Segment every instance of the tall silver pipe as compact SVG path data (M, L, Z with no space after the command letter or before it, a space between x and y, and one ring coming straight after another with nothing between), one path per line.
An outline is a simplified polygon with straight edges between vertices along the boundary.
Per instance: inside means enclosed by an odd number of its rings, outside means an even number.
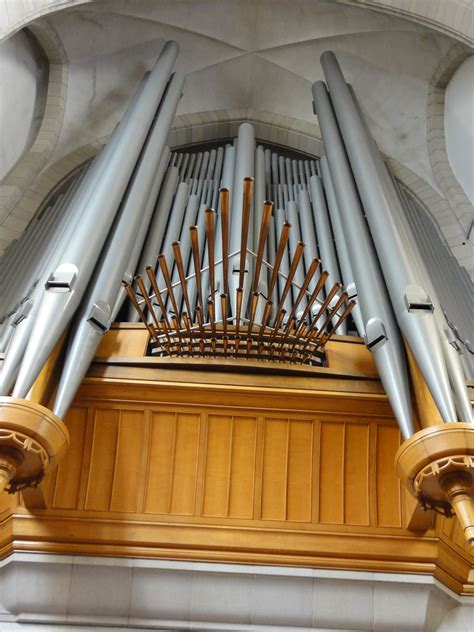
M325 285L325 291L327 295L335 283L341 283L341 277L334 245L333 236L325 197L320 177L317 174L310 177L310 187L312 195L313 214L318 238L319 249L323 268L329 272L328 280ZM347 334L347 325L344 321L339 328L340 333ZM339 299L342 292L337 292L334 298L334 305ZM338 318L336 315L333 320L334 325L337 322Z
M289 242L291 257L293 257L298 247L298 242L305 242L306 244L305 250L309 250L308 235L303 239L300 229L299 215L297 205L295 201L291 200L288 202L287 219L292 226L289 236ZM298 286L302 287L305 278L303 266L299 264L294 276L294 281ZM299 291L292 287L293 297L294 301Z
M372 156L371 145L334 54L328 51L322 55L321 62L328 84L333 104L357 185L366 213L367 219L389 291L399 325L416 360L444 421L456 421L456 415L442 349L437 333L430 300L422 280L411 265L394 216L394 196L388 194Z
M180 235L187 204L189 192L189 187L185 182L179 182L177 189L169 216L165 235L160 249L161 253L165 255L166 262L169 269L173 258L173 252L172 243L179 240ZM165 287L161 269L157 273L158 284L160 288Z
M303 257L305 265L306 273L307 273L311 265L313 258L317 257L320 258L317 242L317 238L308 190L305 188L300 190L298 198L299 214L303 239L301 240L306 243L306 247L303 253ZM308 291L312 291L315 282L313 281ZM306 308L304 303L301 306L302 309Z
M12 300L12 303L24 301L31 293L42 274L45 266L50 257L51 250L56 248L64 227L69 223L73 212L72 206L70 202L84 179L87 168L82 171L71 185L66 193L59 197L53 208L48 211L49 217L42 223L41 230L38 230L38 238L35 243L35 245L31 244L26 259L31 260L21 284L18 283L17 291Z
M14 397L25 397L79 304L108 233L141 151L160 101L166 88L171 70L178 53L178 45L169 41L163 49L134 107L134 116L122 121L117 130L117 146L102 172L99 184L86 203L79 228L73 239L64 245L59 265L51 274L36 320L33 333L27 347L14 390Z
M289 256L288 245L280 264L280 271L283 276L279 275L277 284L278 290L278 301L281 301L285 284L289 273L290 265L290 254ZM277 242L278 244L286 218L285 212L283 208L277 208L274 213ZM289 315L292 306L291 297L291 292L289 292L284 301L282 306L286 311ZM278 302L274 300L275 308ZM291 227L290 233L295 228Z
M405 439L410 437L414 432L411 401L406 360L401 337L395 319L376 253L371 238L336 120L324 82L316 82L313 86L313 93L315 108L323 138L327 159L335 192L352 268L360 299L360 305L366 332L366 342L373 355L380 376L402 434Z
M243 196L244 186L244 177L254 177L255 144L254 129L250 123L243 123L239 126L237 148L235 162L234 182L230 215L230 252L237 252L240 248ZM232 306L232 313L236 315L236 292L239 282L239 257L230 258L229 264L230 268L229 280L230 292L230 302ZM245 264L247 272L244 277L243 305L247 304L248 295L250 291L249 277L251 278L250 258L246 257ZM249 235L248 248L253 249L251 235ZM249 217L253 217L252 208Z
M51 269L55 269L59 262L62 253L59 247L51 250L42 275L28 299L24 307L28 314L15 327L2 368L0 375L0 395L8 395L13 387L19 371L26 347L30 339L49 275ZM76 212L82 202L96 186L107 160L107 152L102 148L87 171L72 199L65 224L61 228L61 232L58 238L58 243L65 243L74 236L81 218L81 214ZM108 146L116 146L116 140L112 137ZM137 93L139 97L146 79L142 83ZM137 94L131 102L132 109L137 100Z
M340 267L345 290L348 294L349 299L353 300L357 300L357 304L353 309L351 313L359 335L363 337L366 333L358 299L356 287L345 237L332 181L326 157L324 156L319 162L330 216L336 244L338 260Z
M121 280L128 283L132 281L142 249L147 235L152 229L151 223L154 210L156 206L158 196L171 155L170 149L166 146L162 153L153 181L143 214L143 218L141 222L134 242L131 248L130 254ZM111 322L115 321L118 313L121 308L126 297L126 291L123 284L118 291L111 311Z
M162 187L159 196L151 224L148 231L145 244L141 253L139 261L136 267L136 273L142 276L144 283L148 290L150 285L144 270L149 266L153 266L156 262L156 258L162 244L167 224L174 195L178 184L179 172L177 166L170 166L168 170ZM140 318L132 304L128 306L126 321L138 322ZM126 292L122 290L125 299Z
M168 86L137 166L136 174L128 190L123 205L110 233L78 313L72 330L53 410L60 418L64 417L94 356L102 336L110 327L112 320L112 312L120 285L130 257L130 251L137 240L142 247L146 228L141 230L139 225L148 227L156 198L149 203L156 173L165 148L166 141L182 92L184 77L174 75ZM162 177L165 168L161 170Z
M191 194L188 199L179 237L180 247L184 268L186 269L191 256L191 241L189 232L189 228L195 225L199 208L199 199L196 195ZM166 260L171 274L172 284L178 283L179 279L178 269L176 265L171 265L172 261ZM180 285L174 288L175 299L179 308L182 298L182 291ZM192 318L192 314L188 314L189 318Z

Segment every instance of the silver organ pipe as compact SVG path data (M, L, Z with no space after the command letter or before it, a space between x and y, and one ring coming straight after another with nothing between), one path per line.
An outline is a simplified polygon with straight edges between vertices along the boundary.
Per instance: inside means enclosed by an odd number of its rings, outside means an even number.
M371 137L357 102L331 54L322 57L330 93L321 81L312 88L327 156L320 160L256 143L254 128L243 122L233 142L170 152L165 143L182 89L182 78L170 75L177 53L176 44L168 43L150 75L142 82L124 118L104 150L70 184L2 257L0 347L7 350L0 380L1 393L24 397L45 360L73 317L70 339L54 409L61 418L65 414L101 338L115 317L134 322L142 319L151 335L150 353L159 356L218 356L315 365L324 362L323 347L334 333L362 335L371 351L404 438L413 434L412 408L400 326L446 421L472 421L472 413L464 382L472 366L472 282L456 263L430 218L414 197L390 176ZM107 209L99 226L95 226L98 207ZM388 225L395 250L383 239ZM375 208L382 205L384 218L376 217ZM441 284L429 273L436 266ZM417 303L430 308L417 315Z
M401 231L396 218L397 199L387 180L381 177L378 162L373 156L373 148L333 52L325 52L321 61L328 84L331 99L357 185L366 213L372 236L399 326L417 362L443 418L447 422L456 420L455 409L442 349L432 312L433 306L420 274L411 263L404 246Z

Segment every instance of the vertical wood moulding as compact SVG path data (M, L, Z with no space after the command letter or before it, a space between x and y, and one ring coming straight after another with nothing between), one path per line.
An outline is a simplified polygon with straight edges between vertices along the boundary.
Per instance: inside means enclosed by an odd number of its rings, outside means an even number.
M398 428L392 426L380 425L377 428L377 446L376 469L377 477L377 526L384 527L402 527L401 498L401 489L399 479L394 474L394 459L399 446L400 439Z
M234 418L232 415L230 418L229 441L229 454L227 472L226 500L225 516L228 517L230 512L230 499L231 495L232 475L233 458L234 442Z
M265 418L265 424L264 437L262 495L262 520L286 520L286 514L287 455L288 451L288 419L280 418Z
M253 518L256 520L260 520L262 516L263 492L263 466L265 421L263 416L258 416L257 419L256 455L255 478L254 497Z
M321 426L320 478L320 504L319 511L321 523L332 524L344 524L344 502L343 483L344 461L344 422L336 422L322 421Z
M143 412L143 444L142 455L139 468L139 487L137 497L137 503L139 513L144 513L148 486L148 478L151 450L151 411L146 408Z
M321 449L321 421L316 418L313 422L314 431L313 434L313 466L312 489L312 496L311 500L312 506L312 522L316 524L320 521L320 471Z
M168 498L169 498L167 513L172 513L172 501L174 489L174 481L176 458L177 432L178 432L178 413L175 413L174 416L173 430L171 448L171 467L170 471L169 492Z
M150 457L148 461L147 484L144 506L145 513L154 513L169 514L171 509L171 496L174 464L173 464L176 429L176 412L150 410L150 430L149 449Z
M203 515L212 516L227 517L229 489L229 473L231 457L231 445L232 417L220 415L208 415L208 425L206 458L201 460L206 464L203 472L204 484L204 502Z
M119 461L118 457L120 448L120 440L122 428L122 417L123 413L121 409L118 413L118 420L116 433L115 448L115 456L114 460L113 467L112 483L110 492L109 505L108 509L112 511L112 506L116 481L117 469Z
M110 508L113 511L138 513L140 490L142 483L139 476L143 457L144 411L140 410L122 410L119 419L114 474Z
M230 478L230 487L228 511L229 518L238 518L251 519L253 514L255 491L256 448L257 436L257 417L233 417L232 436L232 444Z
M59 464L51 478L50 483L50 492L48 496L51 500L51 506L55 508L70 509L74 509L78 506L79 502L81 480L85 451L85 443L87 426L88 408L72 408L69 412L66 418L66 425L70 434L70 446L65 459Z
M369 426L365 424L346 423L345 428L345 460L344 464L345 516L345 524L369 526Z
M312 420L289 420L289 448L287 498L287 519L291 521L311 522L312 512L312 476L314 458L313 445L314 424Z
M199 456L197 482L196 494L195 515L200 516L204 515L206 474L208 450L209 430L209 415L205 412L200 413L200 421L201 427L199 447Z
M283 498L284 502L284 519L288 521L288 512L289 474L290 447L290 419L286 419L286 453L284 475L285 477Z
M373 422L370 422L369 427L369 474L368 472L369 480L369 523L370 527L376 527L377 523L377 442L377 424Z
M170 513L178 515L194 515L195 509L197 487L196 482L198 467L198 454L200 434L200 414L178 413L177 417L175 453L171 505Z
M96 408L94 418L94 430L92 442L91 462L89 472L85 508L92 510L105 511L109 509L112 497L118 437L118 422L121 412L110 408Z
M94 427L95 410L90 404L87 408L86 423L84 441L84 453L82 461L77 507L81 511L85 509L87 495L89 482L89 475L91 464ZM67 454L66 456L65 462L67 462Z

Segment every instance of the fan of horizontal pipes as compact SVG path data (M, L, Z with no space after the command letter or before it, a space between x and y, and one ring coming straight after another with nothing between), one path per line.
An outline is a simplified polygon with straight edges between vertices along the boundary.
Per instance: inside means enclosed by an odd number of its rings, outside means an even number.
M328 277L328 272L324 270L318 274L319 261L316 257L302 276L304 280L300 286L294 280L299 266L304 266L302 256L306 244L299 242L292 258L288 274L280 272L281 261L286 254L291 225L287 222L283 225L274 263L270 264L263 257L273 209L273 202L265 202L256 254L247 248L253 182L253 178L244 178L240 250L229 254L229 189L220 189L220 233L222 258L215 260L216 230L216 212L211 208L206 209L206 235L200 235L197 226L189 227L192 250L192 264L186 274L179 241L173 243L174 263L180 280L173 284L170 266L163 253L158 256L157 274L151 266L146 269L147 280L137 275L133 284L126 284L128 296L150 333L152 340L152 353L163 356L228 357L317 365L321 364L324 345L348 316L355 305L337 283L326 293L324 300L319 298ZM208 265L203 268L202 243L205 238ZM232 269L232 283L229 282L229 264L237 259L240 267ZM209 294L205 293L203 287L203 274L209 275ZM285 309L284 304L289 294L293 296L291 310ZM245 268L251 256L253 272ZM163 280L164 288L159 287L158 277ZM262 277L268 278L268 283L261 283ZM197 295L196 307L191 297Z

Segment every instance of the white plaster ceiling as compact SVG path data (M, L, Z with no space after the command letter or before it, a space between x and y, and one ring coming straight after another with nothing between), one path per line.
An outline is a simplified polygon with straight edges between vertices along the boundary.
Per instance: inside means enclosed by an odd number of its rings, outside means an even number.
M176 68L188 76L178 114L246 107L268 111L313 122L310 83L323 77L318 59L325 49L335 50L348 80L353 84L380 148L436 187L429 160L426 143L426 107L429 81L438 63L453 43L450 38L400 18L333 2L310 0L134 0L103 0L48 16L63 42L70 64L70 79L63 131L51 163L82 145L110 133L120 118L133 91L166 39L176 39L181 50Z

